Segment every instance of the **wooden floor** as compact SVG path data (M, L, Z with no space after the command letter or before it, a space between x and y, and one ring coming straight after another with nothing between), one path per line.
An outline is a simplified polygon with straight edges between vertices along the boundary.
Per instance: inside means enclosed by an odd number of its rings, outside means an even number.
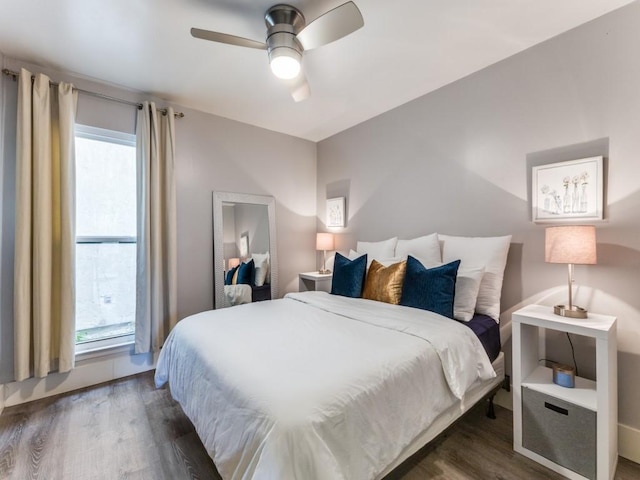
M153 383L153 373L149 372L98 386L5 409L0 418L0 479L44 479L49 480L134 479L167 480L220 478L189 421L165 389L155 390ZM474 409L458 423L391 474L388 478L408 480L429 479L455 480L460 479L558 479L562 477L512 451L512 416L510 411L496 406L497 420L486 419L483 406ZM621 458L615 479L626 480L640 479L640 465Z

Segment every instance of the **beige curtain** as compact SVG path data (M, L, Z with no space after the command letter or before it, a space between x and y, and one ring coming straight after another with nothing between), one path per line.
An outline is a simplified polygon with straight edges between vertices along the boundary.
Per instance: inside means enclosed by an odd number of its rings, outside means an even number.
M154 103L144 102L143 107L138 113L136 133L137 137L138 171L137 177L138 211L136 326L135 353L143 353L159 350L170 330L177 323L177 288L176 199L174 173L175 141L174 111L169 107L165 116L158 112Z
M75 294L74 281L75 259L75 162L74 131L77 96L71 84L62 83L56 88L51 86L48 76L38 74L32 82L32 74L23 68L20 73L18 92L16 177L16 221L14 287L14 317L15 375L17 382L33 376L44 377L54 370L65 372L73 368L75 355Z

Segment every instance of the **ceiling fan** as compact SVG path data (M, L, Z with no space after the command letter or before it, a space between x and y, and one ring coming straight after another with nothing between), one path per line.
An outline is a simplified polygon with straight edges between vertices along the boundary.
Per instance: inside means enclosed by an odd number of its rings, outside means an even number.
M195 28L191 28L191 35L196 38L239 46L267 50L272 71L275 76L286 81L294 100L298 102L308 98L310 94L310 88L301 66L303 52L335 41L359 29L365 24L358 7L353 2L349 1L323 14L307 25L303 14L297 8L284 4L278 4L269 8L265 14L265 22L268 28L265 43L228 34Z

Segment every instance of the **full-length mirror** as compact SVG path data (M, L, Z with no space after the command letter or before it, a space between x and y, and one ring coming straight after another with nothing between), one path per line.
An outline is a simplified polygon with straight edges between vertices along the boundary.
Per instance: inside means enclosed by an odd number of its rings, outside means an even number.
M276 298L278 293L277 256L275 220L275 199L270 196L225 192L213 192L214 256L214 300L215 308L219 308Z

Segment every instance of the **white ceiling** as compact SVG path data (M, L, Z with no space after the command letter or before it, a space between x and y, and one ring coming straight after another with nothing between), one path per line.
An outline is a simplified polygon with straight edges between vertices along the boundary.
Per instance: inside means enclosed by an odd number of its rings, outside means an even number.
M311 99L295 104L287 90L270 72L266 52L194 39L189 32L192 26L260 40L265 36L264 12L278 0L0 0L0 53L56 69L73 72L153 94L185 106L316 142L429 92L538 43L627 4L634 0L441 0L355 0L364 18L365 26L349 36L305 54L303 63L311 88ZM290 4L302 10L308 22L347 0L290 0Z

